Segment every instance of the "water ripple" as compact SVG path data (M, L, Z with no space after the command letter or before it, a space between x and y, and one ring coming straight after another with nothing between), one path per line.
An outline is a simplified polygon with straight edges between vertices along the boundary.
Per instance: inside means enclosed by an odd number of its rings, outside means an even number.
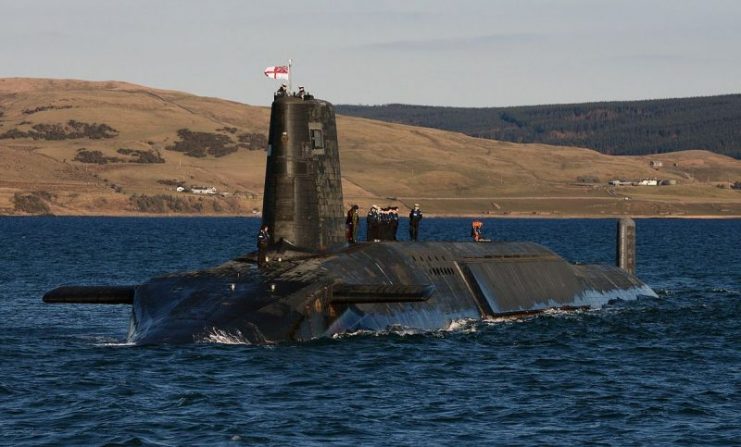
M741 252L741 221L694 221L648 220L638 222L638 275L654 287L660 297L613 303L602 309L480 321L456 321L445 331L423 333L395 327L382 334L362 332L299 344L251 346L237 333L208 333L201 344L186 346L131 346L125 342L129 311L125 306L47 306L40 302L42 292L63 283L134 283L171 270L200 268L251 250L258 222L251 219L194 219L0 218L0 330L0 445L108 445L112 446L239 445L542 445L733 445L741 438L738 422L741 398ZM536 240L572 260L610 263L614 257L613 223L606 221L491 221L486 224L503 240ZM467 220L425 219L423 230L426 238L445 239L467 225Z

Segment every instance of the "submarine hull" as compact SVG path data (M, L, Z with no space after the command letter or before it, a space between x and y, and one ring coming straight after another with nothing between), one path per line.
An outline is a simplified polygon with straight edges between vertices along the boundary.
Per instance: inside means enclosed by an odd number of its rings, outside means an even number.
M470 243L466 242L435 242L429 243L384 242L358 244L332 254L314 255L287 252L280 254L282 261L270 263L264 270L245 260L235 260L209 270L171 275L153 279L139 286L135 292L129 341L141 344L208 342L225 340L259 344L304 341L351 332L402 329L417 331L445 330L460 319L478 319L529 313L556 308L570 309L601 306L614 299L632 300L642 295L655 296L652 290L631 274L612 266L570 264L551 251L537 244L525 242Z

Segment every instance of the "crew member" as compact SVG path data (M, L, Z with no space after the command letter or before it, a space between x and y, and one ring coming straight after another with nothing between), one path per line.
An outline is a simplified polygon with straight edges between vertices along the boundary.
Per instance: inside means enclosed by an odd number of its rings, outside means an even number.
M301 99L304 99L305 95L305 90L303 86L299 86L298 95Z
M399 222L398 207L391 207L390 213L391 227L391 232L392 240L397 241L397 233Z
M409 218L409 224L410 240L417 241L418 237L419 224L423 217L423 215L419 207L419 204L414 203L414 208L410 211Z
M278 90L276 94L276 96L285 96L287 93L287 86L286 84L282 84L280 88Z
M350 209L347 214L346 221L346 234L348 242L352 244L356 243L357 239L357 235L359 227L359 222L358 205L353 205Z
M257 258L258 267L261 267L265 265L267 261L267 251L270 240L269 228L267 224L262 224L262 225L257 236L258 255Z
M367 215L367 235L366 239L369 241L378 241L379 210L378 205L372 205Z
M483 223L480 221L476 220L472 222L471 235L474 241L479 243L482 239L482 231Z
M385 207L380 209L379 217L378 232L377 238L381 240L389 240L389 230L390 226L389 213L389 207Z

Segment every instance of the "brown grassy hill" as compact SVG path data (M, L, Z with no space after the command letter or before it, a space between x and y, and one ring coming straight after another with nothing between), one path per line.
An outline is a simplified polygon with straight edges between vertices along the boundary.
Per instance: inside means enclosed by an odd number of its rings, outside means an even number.
M265 161L264 149L269 117L267 108L124 83L12 78L0 80L0 214L50 213L59 214L247 214L260 210ZM612 157L586 149L509 143L472 138L462 134L339 116L338 125L346 201L366 207L372 203L409 205L417 201L430 213L537 215L658 215L681 214L741 215L741 192L716 186L741 179L741 161L703 151L689 151L650 157ZM650 177L677 180L678 186L608 188L605 183L612 178L637 179ZM214 186L221 194L215 197L174 192L176 186ZM664 166L658 171L649 167L649 160L661 160ZM583 181L597 178L600 183L588 184Z

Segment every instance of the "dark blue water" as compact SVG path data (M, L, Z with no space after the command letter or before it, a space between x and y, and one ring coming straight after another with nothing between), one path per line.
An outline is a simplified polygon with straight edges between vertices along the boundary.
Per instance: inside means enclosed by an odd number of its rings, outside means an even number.
M469 324L445 333L360 335L275 347L216 344L182 346L136 347L123 345L128 325L128 306L53 306L40 303L43 292L62 283L136 283L165 272L209 266L253 249L258 222L252 219L20 218L0 218L0 445L528 445L737 445L741 444L741 220L643 220L638 222L638 275L658 292L660 298L615 304L597 311L543 315L519 320ZM612 263L614 253L614 222L595 220L489 220L485 227L495 239L532 240L545 244L572 261ZM466 239L468 219L425 219L422 230L425 239Z

